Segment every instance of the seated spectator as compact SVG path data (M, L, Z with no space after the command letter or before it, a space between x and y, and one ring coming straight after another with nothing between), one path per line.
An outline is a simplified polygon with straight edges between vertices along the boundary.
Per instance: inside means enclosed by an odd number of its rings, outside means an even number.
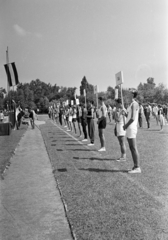
M4 114L2 110L0 112L0 122L3 122L4 118Z

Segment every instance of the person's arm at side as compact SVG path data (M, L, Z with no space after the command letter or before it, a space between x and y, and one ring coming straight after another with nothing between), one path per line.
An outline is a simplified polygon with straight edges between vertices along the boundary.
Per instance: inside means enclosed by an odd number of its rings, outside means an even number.
M129 121L123 126L123 129L126 130L129 126L130 125L134 122L136 114L137 108L136 103L134 103L133 105L132 103L131 110L131 117Z

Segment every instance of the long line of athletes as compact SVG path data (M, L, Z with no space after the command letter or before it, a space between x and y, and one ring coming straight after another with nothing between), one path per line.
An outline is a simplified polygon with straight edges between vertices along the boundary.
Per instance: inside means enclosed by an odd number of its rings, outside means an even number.
M49 118L56 121L56 122L62 126L64 125L65 128L67 128L67 131L73 131L76 135L78 130L81 138L82 135L82 130L83 132L84 137L83 141L87 141L88 135L91 138L93 138L93 135L91 131L89 123L90 123L90 118L96 119L96 118L100 117L100 112L91 100L86 107L85 104L73 105L68 105L66 106L63 104L58 105L49 107L48 112ZM163 130L163 126L167 123L168 123L168 106L166 105L152 104L147 103L142 105L143 104L139 103L139 116L138 120L139 124L139 127L142 128L144 124L144 120L145 120L145 124L149 129L151 125L151 117L154 117L156 120L156 124L161 126L160 127L162 131ZM113 108L109 105L107 105L107 112L106 117L109 123L116 122L115 115L118 110L115 105ZM90 115L90 112L93 112L93 116ZM88 132L87 129L87 124L88 126ZM92 142L94 141L91 139L91 143Z
M95 125L94 120L97 116L98 120L97 121L100 141L101 147L98 151L106 151L105 146L105 140L104 131L106 127L107 117L108 115L109 120L112 121L111 116L115 122L114 134L118 139L120 147L121 153L121 157L116 161L126 161L126 154L125 135L127 138L129 146L132 156L134 165L132 169L127 171L130 173L141 173L140 163L140 159L136 141L137 129L139 120L139 126L142 127L142 123L143 115L145 115L146 120L148 129L150 126L150 117L152 113L156 120L157 125L160 121L161 131L163 130L163 126L167 120L167 112L168 111L164 112L162 106L158 105L159 106L154 105L153 108L148 103L144 107L136 101L137 91L136 89L130 89L131 104L126 110L122 104L121 99L116 99L116 107L112 109L110 106L106 106L102 97L99 97L100 103L100 109L96 109L91 100L88 104L87 107L83 104L75 106L64 106L62 105L54 107L51 106L49 109L49 117L62 125L64 121L64 127L67 127L67 131L73 131L77 134L76 121L79 131L81 137L83 131L84 139L81 141L86 141L89 134L90 141L89 146L93 146L95 138ZM88 129L88 134L87 132L87 127Z

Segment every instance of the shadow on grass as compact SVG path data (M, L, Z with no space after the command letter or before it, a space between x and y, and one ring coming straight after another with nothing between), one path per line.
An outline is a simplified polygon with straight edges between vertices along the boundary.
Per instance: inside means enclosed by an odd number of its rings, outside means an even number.
M58 172L67 172L67 169L65 168L60 168L62 169L57 169Z
M106 159L108 158L94 158L96 157L87 158L73 157L73 159L79 160L79 159L83 160L82 159L90 160L94 161L92 160L106 161L116 161L116 159L112 158L108 159L110 158Z
M64 145L71 146L76 146L74 145L78 146L81 146L81 144L66 144Z
M110 170L104 169L88 168L84 169L86 168L79 168L78 170L84 171L95 172L113 172L111 173L119 172L128 173L128 170L124 170L114 169Z
M141 130L149 132L159 132L159 129L144 129L142 128Z
M90 152L95 151L97 152L97 150L83 149L66 149L69 151L86 151Z
M66 138L62 139L59 140L63 140L72 142L76 142L77 141L72 139Z

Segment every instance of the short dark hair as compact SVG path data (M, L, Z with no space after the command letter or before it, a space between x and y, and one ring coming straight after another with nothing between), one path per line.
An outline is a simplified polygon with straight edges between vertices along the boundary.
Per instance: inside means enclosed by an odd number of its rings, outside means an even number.
M138 94L138 93L137 89L133 88L129 88L129 90L133 95L134 98L136 98Z
M89 104L90 102L93 106L94 102L93 100L89 100Z
M104 101L105 99L105 98L101 96L98 98L100 101Z
M122 104L122 102L121 98L117 98L119 99L115 99L116 103L121 104Z

